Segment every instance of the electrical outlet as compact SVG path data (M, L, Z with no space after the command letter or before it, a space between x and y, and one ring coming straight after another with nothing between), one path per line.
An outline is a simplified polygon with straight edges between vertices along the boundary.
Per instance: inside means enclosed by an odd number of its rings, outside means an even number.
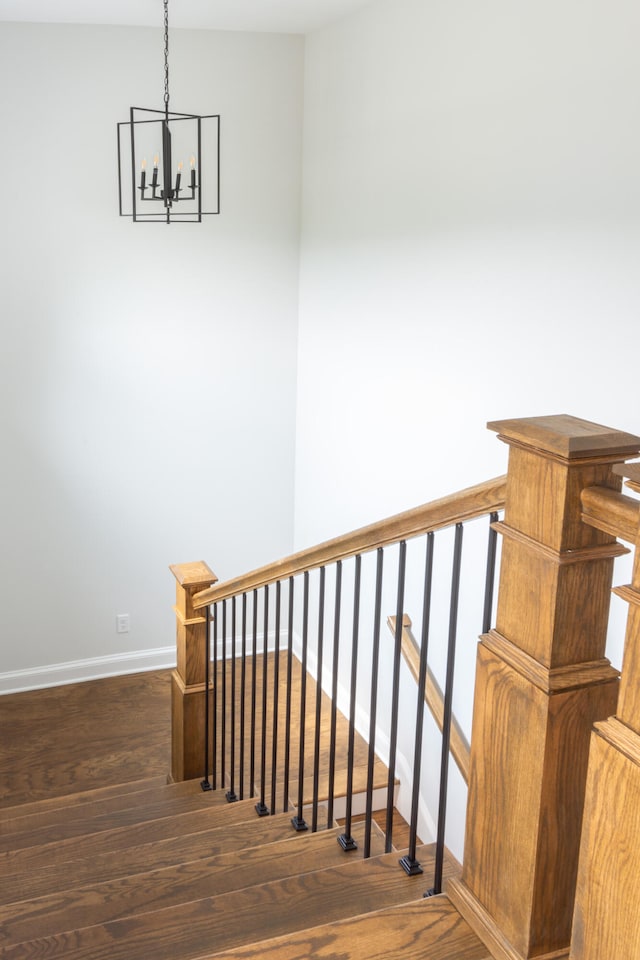
M130 619L129 614L121 614L116 616L116 633L121 634L128 633L130 629Z

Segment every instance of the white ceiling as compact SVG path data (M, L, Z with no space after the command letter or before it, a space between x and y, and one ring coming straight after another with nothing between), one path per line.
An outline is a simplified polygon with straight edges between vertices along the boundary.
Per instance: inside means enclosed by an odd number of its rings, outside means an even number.
M366 5L372 0L169 0L169 27L297 33L306 33L344 16ZM163 0L0 0L0 21L18 21L163 26Z

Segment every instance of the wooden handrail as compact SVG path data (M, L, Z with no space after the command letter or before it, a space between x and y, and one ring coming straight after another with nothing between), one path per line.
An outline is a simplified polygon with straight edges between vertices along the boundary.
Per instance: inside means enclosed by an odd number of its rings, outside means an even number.
M594 486L584 488L581 494L582 520L591 526L628 542L635 544L640 522L640 501L609 488Z
M633 462L631 463L616 464L613 468L613 472L624 477L626 486L640 494L640 462Z
M211 587L195 595L193 599L193 608L198 609L217 601L332 563L403 540L407 540L417 536L485 515L503 508L506 489L506 476L501 476L396 515L312 547L243 575Z
M455 717L452 717L450 745L450 751L466 784L469 784L470 745ZM416 683L419 683L420 655L420 649L410 629L412 624L410 617L405 613L402 624L401 651ZM431 669L427 667L427 673L425 691L425 701L441 733L443 729L444 707L444 697ZM396 623L396 616L388 616L387 623L395 637Z

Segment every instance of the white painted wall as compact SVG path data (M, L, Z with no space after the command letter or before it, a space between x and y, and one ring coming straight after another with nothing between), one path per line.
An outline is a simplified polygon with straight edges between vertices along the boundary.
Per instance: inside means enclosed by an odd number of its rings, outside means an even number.
M168 564L204 558L223 578L292 550L292 520L303 43L302 37L172 30L170 52L172 108L222 115L222 215L201 225L135 225L117 215L116 121L128 119L129 105L163 107L162 33L160 29L4 24L0 26L0 179L3 184L0 267L1 310L0 387L2 544L0 566L3 617L0 674L18 670L7 687L20 686L21 671L96 658L128 655L174 647L173 583ZM116 636L115 616L130 613L131 634Z
M637 51L640 9L634 0L543 0L534 4L508 0L378 0L356 15L307 37L296 483L296 542L299 547L504 471L507 451L483 428L487 419L567 412L629 430L638 430L636 359L640 342L640 177L640 136L636 123L640 69Z
M640 9L633 0L543 0L534 4L507 0L378 0L357 14L306 38L304 149L297 413L295 537L297 549L506 471L506 450L485 428L487 420L565 412L638 433L637 359L640 345L640 136L636 123L640 77L637 49ZM461 624L458 671L462 692L456 709L468 729L478 625ZM415 691L405 673L401 707L407 722L398 749L410 758ZM447 843L460 855L465 792L456 790ZM620 664L620 642L612 644L612 660ZM416 623L420 611L407 609Z

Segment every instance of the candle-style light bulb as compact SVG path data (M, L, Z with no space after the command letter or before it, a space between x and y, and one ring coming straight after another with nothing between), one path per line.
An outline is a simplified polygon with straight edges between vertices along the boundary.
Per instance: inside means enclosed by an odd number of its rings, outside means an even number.
M146 168L147 162L144 158L141 163L141 168L140 189L143 194L146 186Z
M153 168L152 187L156 189L158 182L158 176L159 154L155 154L153 161Z
M181 174L183 167L183 161L180 161L178 164L176 179L175 192L175 198L178 199L178 195L180 190Z
M196 177L195 162L196 164L195 156L192 155L190 159L190 186L192 190L195 190L196 184Z

